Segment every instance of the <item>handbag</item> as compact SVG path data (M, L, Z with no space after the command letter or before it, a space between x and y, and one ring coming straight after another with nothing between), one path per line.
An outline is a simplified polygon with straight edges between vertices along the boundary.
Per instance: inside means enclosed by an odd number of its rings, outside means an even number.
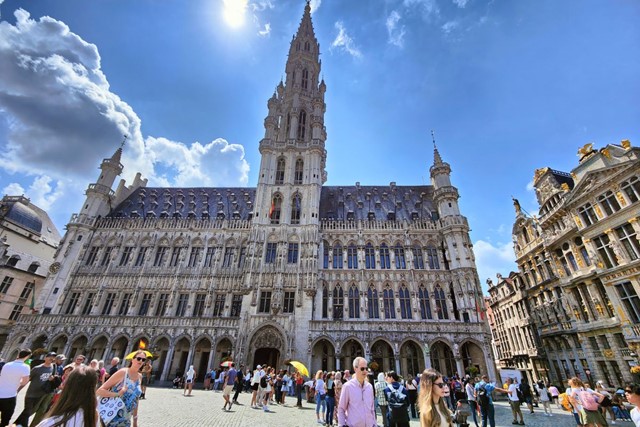
M100 419L107 425L113 420L120 411L125 409L125 405L122 399L118 396L119 397L103 397L99 398L98 403L98 411ZM125 378L123 382L123 388L126 383L126 379L128 378L128 371L125 375Z

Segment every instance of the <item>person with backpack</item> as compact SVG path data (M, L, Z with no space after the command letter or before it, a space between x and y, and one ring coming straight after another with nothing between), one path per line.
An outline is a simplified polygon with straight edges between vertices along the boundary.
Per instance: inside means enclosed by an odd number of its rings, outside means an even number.
M476 383L475 387L476 401L481 411L482 427L487 427L487 423L489 423L490 427L495 427L495 413L492 395L494 391L498 391L507 394L508 389L495 387L495 383L490 383L488 375L483 375L480 382Z
M552 413L550 405L550 394L548 389L542 380L539 380L536 385L537 392L539 396L539 402L542 406L544 410L544 414L548 416L552 416Z
M409 427L409 417L408 412L409 402L408 391L399 381L399 377L395 371L389 371L386 377L387 385L384 391L388 406L389 422L389 427Z
M521 394L522 398L521 402L526 403L529 410L532 415L534 413L533 404L533 398L531 386L529 384L527 379L523 378L519 387Z
M569 380L570 390L567 391L567 395L572 405L579 413L581 424L588 427L607 427L608 425L599 409L599 403L604 399L603 395L585 386L583 382L578 377L574 377Z

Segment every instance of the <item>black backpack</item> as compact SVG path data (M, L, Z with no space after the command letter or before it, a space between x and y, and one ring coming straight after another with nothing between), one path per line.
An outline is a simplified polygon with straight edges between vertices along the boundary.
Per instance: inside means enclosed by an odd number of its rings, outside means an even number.
M407 394L403 394L404 387L400 384L397 390L391 384L388 388L391 390L387 399L388 405L391 409L397 409L406 408L409 402L408 401Z
M519 387L522 395L525 399L526 398L531 396L531 390L529 385L530 384L522 382Z
M490 401L487 391L484 384L478 388L477 393L477 399L478 405L482 408L486 409L489 405Z
M266 388L267 386L267 375L265 375L261 377L260 382L260 387L262 388Z

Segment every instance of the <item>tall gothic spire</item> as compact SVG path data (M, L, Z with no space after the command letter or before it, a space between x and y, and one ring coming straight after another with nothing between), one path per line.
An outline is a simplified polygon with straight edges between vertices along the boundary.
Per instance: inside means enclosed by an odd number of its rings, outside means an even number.
M443 164L443 161L441 157L437 148L434 131L432 130L431 132L434 149L434 166Z

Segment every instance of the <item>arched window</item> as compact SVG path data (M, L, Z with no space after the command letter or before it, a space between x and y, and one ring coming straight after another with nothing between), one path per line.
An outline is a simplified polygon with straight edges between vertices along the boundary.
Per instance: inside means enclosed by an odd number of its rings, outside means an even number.
M385 319L395 319L395 306L394 295L393 288L392 290L388 284L383 291L383 303L384 307Z
M351 269L358 269L357 246L352 243L348 245L347 254L348 268Z
M292 200L291 211L291 224L300 224L301 210L301 199L300 195L297 193L293 196Z
M590 266L591 265L591 261L588 254L581 237L577 237L574 241L579 250L580 254L586 265L586 266Z
M8 261L7 259L6 266L11 267L15 267L20 259L20 257L16 255L12 255Z
M328 318L328 302L329 296L327 286L326 284L323 285L322 294L322 318L325 318L324 319Z
M423 269L425 268L424 263L423 253L421 247L417 246L412 247L413 257L413 267L416 269Z
M430 269L440 269L438 257L437 250L434 246L428 246L426 249L429 266Z
M367 295L368 315L369 319L375 319L379 318L379 304L378 295L377 291L373 285L370 285L368 289Z
M410 299L410 295L409 291L404 284L399 291L399 299L402 319L412 319L411 304Z
M298 130L298 139L302 140L305 138L306 124L306 111L302 110L299 115Z
M607 215L611 215L616 212L621 208L619 203L616 198L616 197L612 191L608 191L598 197L598 201L601 205L607 214Z
M628 180L622 183L620 187L625 193L631 202L634 203L640 200L640 180L635 176Z
M406 266L405 251L404 247L399 243L394 247L394 251L395 265L396 269L406 269Z
M286 130L285 139L289 139L290 138L291 124L291 118L290 113L287 113L286 122Z
M285 170L286 162L284 157L279 157L277 163L277 167L275 177L275 183L276 185L280 185L284 183Z
M340 320L343 318L344 308L344 293L342 288L339 284L334 287L333 293L333 320Z
M40 265L38 262L34 262L30 264L27 271L30 273L35 273L38 269Z
M379 251L381 269L390 269L390 261L389 250L388 246L384 243L380 246L380 253Z
M306 68L302 70L302 75L301 86L302 90L307 90L308 88L308 81L309 73L307 69Z
M359 292L357 287L354 283L349 289L348 304L349 302L349 318L360 318L360 309Z
M522 235L526 244L528 244L530 240L529 237L528 229L526 227L522 227Z
M375 269L376 264L375 259L375 251L371 243L367 243L365 247L365 265L366 269Z
M445 294L442 288L437 284L434 290L434 296L437 314L439 319L449 319L448 314L446 301Z
M323 241L323 267L324 269L328 269L329 257L329 245L327 241Z
M309 41L306 41L304 46L304 50L307 51L311 50L310 49L310 45Z
M296 161L294 175L294 184L302 184L303 182L303 173L304 161L301 159L297 159Z
M278 224L280 223L282 203L282 198L279 194L275 194L272 200L272 203L269 214L271 224Z
M428 319L432 319L431 308L429 298L428 291L422 284L419 289L419 293L418 294L420 306L421 318L424 320Z
M336 243L334 246L333 251L333 268L336 269L342 269L343 267L343 251L342 247L340 243Z

